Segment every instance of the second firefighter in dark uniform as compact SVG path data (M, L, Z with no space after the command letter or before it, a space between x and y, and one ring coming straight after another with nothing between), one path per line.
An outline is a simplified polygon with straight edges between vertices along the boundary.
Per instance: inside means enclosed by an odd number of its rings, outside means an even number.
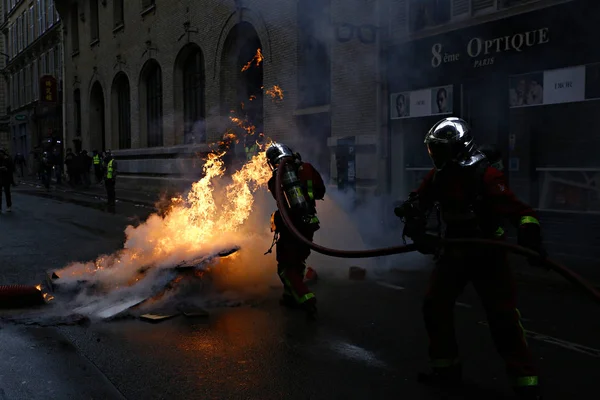
M278 143L274 143L266 150L266 156L269 164L273 170L273 176L268 183L268 187L274 198L276 198L276 175L281 162L284 158L291 160L287 164L284 173L283 189L287 202L286 207L297 230L307 239L312 241L314 234L319 228L319 221L316 215L316 200L323 199L326 190L322 178L317 170L309 163L303 162L298 154L291 151L288 146ZM278 274L284 286L284 293L281 300L282 305L293 307L297 306L305 310L310 318L316 316L316 298L304 282L305 263L310 253L310 248L299 240L288 230L278 210L271 215L271 228L278 236L276 244L276 257L278 265Z
M518 244L543 254L539 222L533 209L519 200L509 188L502 172L492 166L483 153L476 149L468 124L459 118L447 118L435 124L426 136L425 143L435 167L426 176L416 192L411 193L409 200L395 210L396 214L405 219L407 234L426 254L433 250L426 239L424 218L417 218L411 223L409 215L421 214L437 205L444 223L446 238L477 238L504 240L505 234L501 226L504 218L518 228ZM430 341L429 354L433 369L431 373L418 375L424 383L456 385L461 382L462 372L455 335L453 311L456 300L468 283L472 282L483 304L496 348L506 363L506 368L516 392L522 399L540 399L537 372L527 343L517 307L515 286L505 251L487 248L455 248L445 247L438 256L423 306L424 319ZM534 264L540 260L529 260Z

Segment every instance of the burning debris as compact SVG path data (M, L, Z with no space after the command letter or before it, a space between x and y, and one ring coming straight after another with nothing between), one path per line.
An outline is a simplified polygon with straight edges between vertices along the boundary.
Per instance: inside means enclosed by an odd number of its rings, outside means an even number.
M283 91L278 85L274 85L271 89L266 89L265 93L270 96L272 100L276 101L280 101L283 100Z
M226 186L215 184L224 173L222 154L209 154L204 165L204 177L193 184L187 195L174 197L162 216L154 214L137 227L129 226L126 230L127 239L123 249L111 255L102 256L93 261L85 263L75 263L55 272L51 284L60 292L73 294L76 313L99 319L111 318L133 307L137 307L157 297L161 297L184 278L203 280L212 268L217 268L223 258L235 258L240 246L250 240L252 231L243 227L253 209L255 192L266 184L272 173L264 160L264 154L260 153L235 172Z
M241 72L245 72L253 66L253 64L258 67L264 59L260 48L258 48L256 53L252 59L241 69Z
M229 119L236 125L240 128L244 130L248 135L254 135L256 128L252 123L245 118L243 119L236 117L231 117L230 115Z

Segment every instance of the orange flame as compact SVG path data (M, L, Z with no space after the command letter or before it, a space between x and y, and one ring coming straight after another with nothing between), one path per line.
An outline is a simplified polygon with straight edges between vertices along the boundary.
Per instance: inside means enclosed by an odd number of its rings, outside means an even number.
M251 122L246 119L242 119L237 117L229 117L230 120L235 124L246 132L246 134L250 135L254 135L256 128Z
M241 70L243 72L247 71L253 64L255 61L255 66L259 66L260 64L264 59L260 48L258 48L256 53L254 56Z
M268 95L274 100L283 100L283 91L278 85L274 85L271 89L268 89L264 92Z

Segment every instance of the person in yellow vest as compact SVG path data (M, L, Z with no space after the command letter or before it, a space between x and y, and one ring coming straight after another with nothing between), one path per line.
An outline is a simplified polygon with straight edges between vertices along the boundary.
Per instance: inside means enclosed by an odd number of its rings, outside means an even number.
M114 213L115 211L116 196L115 189L116 184L117 164L112 155L111 152L107 152L106 161L106 173L104 179L107 195L107 199L108 211Z
M102 162L99 152L98 154L98 150L94 150L92 159L93 165L96 181L97 185L101 183L103 179L103 173Z
M260 133L257 138L253 135L247 135L245 139L245 145L246 161L250 161L254 156L258 154L261 146L264 142L264 134Z

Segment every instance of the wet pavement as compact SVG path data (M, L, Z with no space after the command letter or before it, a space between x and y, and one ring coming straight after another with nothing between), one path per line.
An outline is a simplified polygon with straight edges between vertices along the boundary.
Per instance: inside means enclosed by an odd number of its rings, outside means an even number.
M0 398L118 398L119 393L129 399L384 399L392 398L423 399L451 398L416 384L415 373L426 364L426 338L420 313L421 301L428 271L394 272L379 278L384 281L348 281L327 270L328 265L312 265L321 275L314 288L319 298L320 314L318 322L308 323L301 313L282 309L277 303L278 289L273 287L247 305L211 308L208 317L177 317L155 324L129 318L108 322L43 328L4 321L0 325L3 347L0 381ZM13 214L0 214L0 284L34 284L43 281L47 270L61 267L74 260L89 260L122 247L124 226L143 217L146 211L132 209L138 216L112 215L94 209L16 192L14 196ZM600 308L564 285L528 280L520 283L520 305L526 329L530 330L530 343L541 370L547 399L584 398L597 391L594 371L600 370ZM468 289L456 306L457 330L469 386L467 395L452 398L499 399L511 397L501 361L493 349L484 314L472 290ZM23 381L36 383L31 386L21 387ZM2 316L15 313L2 310Z

